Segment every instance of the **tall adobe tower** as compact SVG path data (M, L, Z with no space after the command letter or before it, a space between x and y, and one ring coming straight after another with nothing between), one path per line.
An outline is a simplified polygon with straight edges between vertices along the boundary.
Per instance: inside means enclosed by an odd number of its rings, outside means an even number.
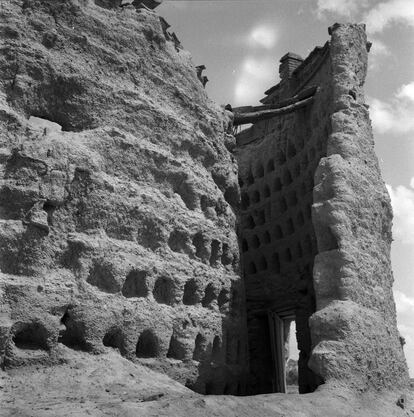
M285 54L280 63L280 83L268 90L261 106L235 109L235 125L253 123L251 127L237 134L237 153L241 191L240 239L246 292L252 393L284 391L284 347L290 322L295 319L299 358L299 388L302 393L313 391L320 383L344 384L363 390L373 386L379 388L404 385L407 380L407 369L397 328L392 289L393 280L390 262L391 226L392 213L389 199L378 166L367 106L364 101L363 88L367 67L367 42L364 25L336 25L330 28L331 40L323 47L318 47L304 60L293 53Z
M3 2L0 11L0 296L0 363L7 370L42 364L55 365L77 351L88 357L117 350L124 358L167 374L198 393L235 394L244 392L246 344L244 292L239 272L239 253L234 209L239 199L236 162L228 149L223 110L209 99L197 77L195 65L165 21L152 10L161 1L81 0L15 0Z
M331 43L314 51L305 61L290 53L282 59L281 83L269 90L263 106L234 114L236 124L250 119L254 126L238 136L238 147L229 131L227 114L208 98L189 55L163 19L150 9L160 1L82 0L8 0L0 6L0 314L0 376L23 375L21 403L33 408L39 400L25 401L39 387L49 414L63 415L51 377L38 378L60 367L59 394L73 416L73 400L66 390L81 391L71 360L82 364L77 373L86 375L90 402L106 408L109 392L105 389L89 390L97 380L114 377L99 361L105 357L112 373L120 362L127 378L118 378L121 386L144 382L156 391L147 396L141 388L130 395L139 408L157 403L160 372L180 382L180 386L162 375L166 393L174 383L176 400L187 415L216 414L223 404L200 401L184 385L201 394L242 394L283 390L283 347L288 321L296 320L300 352L300 392L313 391L320 383L343 384L361 389L403 386L408 375L396 326L389 255L391 209L374 154L368 114L362 94L367 59L365 31L361 25L334 26ZM242 269L237 235L240 195L238 173L242 182L241 235ZM167 396L161 413L150 409L148 415L174 414ZM117 387L111 402L122 410L122 400ZM87 373L83 368L97 359L99 371ZM16 414L14 400L1 403ZM125 371L133 367L143 378ZM15 397L14 384L10 384L9 395ZM234 409L236 399L224 399ZM113 380L105 388L112 392Z

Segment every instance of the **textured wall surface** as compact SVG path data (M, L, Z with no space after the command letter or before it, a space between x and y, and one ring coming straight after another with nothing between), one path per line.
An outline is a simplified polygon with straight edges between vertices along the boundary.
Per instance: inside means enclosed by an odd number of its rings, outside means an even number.
M389 254L391 239L391 206L377 166L368 112L362 92L367 63L366 40L363 25L333 26L331 41L322 48L316 48L294 73L292 65L280 72L289 78L268 91L264 104L276 103L312 85L320 86L312 104L278 118L258 123L238 137L239 170L232 152L236 144L233 136L227 135L228 116L207 98L190 58L154 12L127 7L111 7L118 2L78 0L8 0L0 6L0 349L1 361L0 386L13 375L22 403L31 398L34 408L43 394L42 410L33 415L65 415L61 409L44 413L58 397L70 416L81 385L90 402L76 409L89 411L96 402L127 411L133 408L143 415L252 415L251 403L264 408L263 415L274 415L275 409L288 415L312 408L315 417L326 407L351 416L352 392L329 390L341 384L359 390L404 387L407 371L396 325ZM200 393L215 394L265 393L273 390L267 317L268 311L295 316L299 349L299 384L301 392L313 391L322 381L327 384L310 397L312 405L296 397L264 397L237 402L231 397L207 401L141 364L170 376ZM240 196L237 175L241 184L240 249L244 261L240 269L237 221ZM397 408L394 397L383 397L377 410ZM176 399L153 400L154 386ZM107 368L116 383L101 374ZM10 398L15 396L12 383L7 388Z
M252 392L272 392L272 361L268 331L268 310L274 311L282 317L287 313L294 313L296 322L298 347L300 351L299 365L301 376L299 382L301 392L313 391L319 382L307 365L311 350L311 341L308 321L315 309L312 273L317 245L312 219L314 173L321 157L326 156L326 146L329 130L329 122L325 115L329 113L331 86L324 81L330 79L330 64L324 60L322 67L311 82L321 84L317 100L312 106L268 120L258 122L248 131L238 137L239 144L251 135L255 140L237 148L241 183L241 227L242 231L241 244L246 286L251 371L255 381L252 385ZM287 79L265 100L270 104L293 95ZM311 59L303 65L302 74L315 66ZM317 50L314 54L319 58L323 51Z
M368 110L364 101L363 88L367 67L367 41L363 25L334 25L331 30L330 57L332 72L332 105L330 114L331 132L328 139L327 156L320 161L315 176L314 201L312 215L318 243L318 254L315 259L314 282L318 312L311 318L311 325L313 348L310 367L327 380L334 380L363 389L372 386L379 388L401 387L407 383L408 372L396 324L396 314L392 291L393 280L390 257L392 210L374 151L374 144Z
M246 359L246 337L244 311L244 292L239 273L239 253L235 228L236 216L233 210L239 199L236 164L229 151L235 139L225 134L226 120L222 111L207 98L189 56L166 31L164 23L155 13L132 7L105 9L106 2L10 0L2 3L0 10L0 296L0 346L1 360L6 369L32 364L60 362L69 348L96 354L115 347L126 358L158 369L201 393L242 393Z
M272 359L269 337L268 311L276 312L281 318L295 314L299 359L299 388L301 392L309 392L322 382L346 384L361 389L405 386L407 379L407 369L396 325L395 308L391 289L393 280L390 263L391 223L392 214L389 199L382 180L373 147L373 140L367 107L364 101L363 91L367 62L367 43L363 25L336 25L332 27L332 39L322 48L318 47L301 63L294 54L281 59L281 82L267 91L262 103L271 105L299 93L308 86L319 86L312 103L293 112L258 122L237 136L237 153L241 183L241 203L240 236L247 305L249 352L253 393L272 391Z

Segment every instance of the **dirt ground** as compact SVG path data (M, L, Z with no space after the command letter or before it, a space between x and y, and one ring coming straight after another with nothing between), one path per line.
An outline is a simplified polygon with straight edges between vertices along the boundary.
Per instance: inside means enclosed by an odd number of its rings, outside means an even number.
M367 393L358 395L346 390L334 390L323 385L317 392L305 395L293 394L270 394L247 397L223 396L204 396L195 393L167 377L124 359L116 351L109 349L104 355L91 355L64 348L62 363L52 367L34 366L0 372L1 417L46 417L121 416L126 417L167 416L182 417L186 416L231 417L336 417L364 416L371 417L414 416L414 396L412 392L408 397L405 410L397 406L396 402L401 393Z

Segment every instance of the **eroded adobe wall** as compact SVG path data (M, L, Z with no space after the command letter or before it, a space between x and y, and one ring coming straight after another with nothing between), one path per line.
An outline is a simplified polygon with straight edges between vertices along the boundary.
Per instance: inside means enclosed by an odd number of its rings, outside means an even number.
M326 148L330 125L327 116L331 102L330 67L325 48L314 51L311 57L305 62L294 80L285 80L264 100L269 104L285 99L308 86L306 82L309 73L319 68L318 72L312 79L312 85L319 85L319 90L312 105L288 114L254 124L250 131L239 135L237 151L241 184L241 247L246 290L248 319L250 362L253 381L251 387L253 393L272 392L272 365L267 314L270 309L282 316L287 312L293 312L296 318L298 347L300 351L299 368L299 380L300 392L312 392L320 381L307 366L312 348L308 322L315 309L312 274L317 245L312 219L314 175L320 159L326 155Z
M282 317L287 312L295 312L299 352L299 392L309 392L322 382L344 384L362 389L374 386L378 388L405 385L407 371L396 325L394 304L391 290L392 276L389 256L391 237L391 207L379 170L373 147L373 140L367 107L364 103L363 88L366 73L367 44L363 26L343 25L333 27L332 40L322 48L317 47L303 63L291 53L291 61L282 61L281 71L282 81L268 91L263 103L273 104L299 93L308 86L318 86L313 103L294 112L259 122L237 136L242 208L240 222L240 240L246 289L249 349L253 393L272 391L272 363L267 316L269 309Z
M312 347L311 368L328 381L334 381L365 389L372 386L376 388L394 388L404 386L407 382L407 368L396 324L396 314L392 291L393 280L390 257L392 211L389 197L382 179L374 149L374 143L369 116L368 107L365 103L363 89L367 67L367 42L364 25L334 25L331 29L330 56L332 72L332 110L330 116L332 131L328 139L327 156L320 161L315 177L313 217L318 244L318 254L315 259L314 282L318 310L311 319Z
M96 353L114 347L124 356L162 371L199 392L236 394L242 392L246 360L246 340L243 287L239 277L239 253L235 228L236 218L232 206L237 204L239 196L236 165L227 147L233 146L234 138L225 134L226 121L222 111L207 98L189 56L166 31L165 25L155 13L129 7L105 9L92 2L71 0L7 0L0 9L1 52L0 57L0 270L0 347L2 364L7 368L64 360L67 348Z

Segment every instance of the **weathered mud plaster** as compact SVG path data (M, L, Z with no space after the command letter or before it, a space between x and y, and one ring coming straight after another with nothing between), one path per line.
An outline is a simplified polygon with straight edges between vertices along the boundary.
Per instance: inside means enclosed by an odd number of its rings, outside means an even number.
M209 100L197 77L195 68L188 53L178 48L164 21L152 11L131 6L119 7L119 1L14 0L3 2L0 11L0 349L2 365L7 369L34 364L64 362L68 348L97 354L115 348L126 358L161 371L200 393L243 394L247 367L244 292L239 271L239 256L234 208L239 198L236 162L226 146L231 147L235 137L225 134L226 120L223 110Z
M310 367L327 381L334 381L365 389L371 386L377 388L406 386L408 376L406 364L396 323L396 314L392 291L393 278L390 257L392 211L388 194L381 176L377 159L374 152L374 143L368 109L365 103L363 89L367 68L367 42L364 25L333 25L330 52L332 95L331 131L327 142L326 157L322 158L315 173L314 203L312 207L312 216L318 243L318 254L315 259L314 283L317 312L311 317L312 353ZM327 235L332 236L337 248L326 242Z
M166 374L198 392L209 394L263 393L273 391L268 328L268 311L295 316L300 353L300 392L310 392L323 382L361 389L405 386L407 371L396 327L389 256L391 209L374 154L372 136L362 90L366 69L366 41L363 26L334 26L330 43L316 50L305 60L291 53L282 58L282 82L268 91L263 105L273 105L301 94L308 86L317 85L313 98L276 118L259 122L238 137L239 169L234 156L235 138L227 133L231 117L207 98L189 54L182 49L175 35L167 33L168 24L153 12L117 1L101 0L8 0L0 6L0 351L3 374L18 373L23 400L29 395L25 379L47 391L43 405L49 410L57 389L72 414L73 401L62 388L68 371L71 392L79 392L76 376L84 362L91 373L82 376L91 403L106 404L108 377L106 367L128 385L127 374L138 384L130 399L135 408L145 389L161 386L165 393L196 395L162 376L144 370L141 364ZM209 415L220 409L212 396L210 405L197 397L189 407L179 398L173 412L168 398L151 415ZM279 399L265 411L273 416L275 408L306 408L305 400ZM241 183L240 243L243 259L242 281L236 232L240 194L238 175ZM233 399L220 415L244 414L234 410ZM119 410L122 394L110 393ZM315 409L326 398L316 393ZM44 376L59 368L57 379ZM246 313L248 317L249 346L247 342ZM351 415L345 406L341 415Z
M396 324L396 315L392 292L393 279L390 262L391 226L392 212L389 198L379 171L367 106L364 100L363 88L367 67L367 42L364 25L334 25L330 30L332 38L323 48L318 47L304 60L294 54L287 54L281 59L280 73L282 81L267 91L262 107L234 109L260 119L248 129L238 134L236 153L238 158L242 205L240 223L240 238L246 290L252 393L273 391L272 355L269 346L268 313L275 312L282 318L288 313L295 316L299 351L299 383L301 392L313 391L320 383L343 384L357 389L403 387L407 382L407 368ZM297 97L312 85L318 87L316 94L299 108L284 107L276 117L263 119L268 108L279 108L278 103L291 103L290 97ZM244 120L236 114L235 120Z

